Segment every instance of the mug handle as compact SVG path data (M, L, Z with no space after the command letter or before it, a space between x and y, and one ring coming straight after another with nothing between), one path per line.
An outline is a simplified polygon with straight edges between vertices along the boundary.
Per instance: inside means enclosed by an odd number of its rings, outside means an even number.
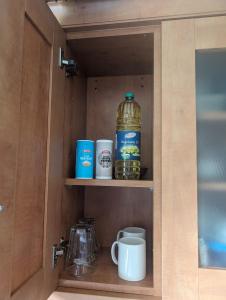
M119 230L117 234L117 242L120 238L120 235L124 233L123 232L122 230Z
M118 265L118 261L115 255L115 249L117 244L118 246L118 241L116 241L112 244L111 251L111 255L113 262L117 265Z

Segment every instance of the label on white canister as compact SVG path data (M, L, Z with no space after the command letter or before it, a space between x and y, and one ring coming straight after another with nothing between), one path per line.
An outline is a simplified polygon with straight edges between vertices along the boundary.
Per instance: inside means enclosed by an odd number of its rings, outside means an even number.
M96 178L99 179L112 179L112 147L113 141L109 140L98 140L96 145Z
M110 149L104 149L99 153L98 158L98 162L102 168L110 168L112 165L112 155L111 151L108 150Z

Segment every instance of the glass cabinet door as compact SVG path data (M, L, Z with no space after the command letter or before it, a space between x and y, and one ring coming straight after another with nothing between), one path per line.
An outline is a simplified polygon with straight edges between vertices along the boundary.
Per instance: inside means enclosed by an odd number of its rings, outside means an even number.
M162 25L162 202L163 280L163 298L177 300L226 300L226 16L166 21Z
M197 133L197 160L198 174L197 178L198 182L198 216L199 238L199 263L200 267L226 268L226 49L215 50L196 50L196 101Z

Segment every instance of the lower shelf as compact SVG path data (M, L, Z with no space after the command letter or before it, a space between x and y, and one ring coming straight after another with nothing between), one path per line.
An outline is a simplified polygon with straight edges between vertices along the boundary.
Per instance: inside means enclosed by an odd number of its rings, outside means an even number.
M123 280L118 277L117 270L117 266L113 264L110 254L110 249L107 248L102 250L98 255L95 265L94 270L90 273L86 274L79 278L75 278L67 274L66 272L62 273L61 277L59 281L59 286L64 287L72 287L76 288L97 290L104 291L119 292L144 295L153 295L154 290L153 287L153 278L150 272L149 272L144 280L137 282L131 282Z

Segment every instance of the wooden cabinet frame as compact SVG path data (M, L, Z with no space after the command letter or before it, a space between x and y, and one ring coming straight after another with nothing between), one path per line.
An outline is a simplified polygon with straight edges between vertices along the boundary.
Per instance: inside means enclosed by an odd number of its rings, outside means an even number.
M54 2L49 3L51 9L64 29L69 31L74 30L92 31L95 29L106 27L113 28L117 23L117 26L125 27L129 24L135 26L143 24L151 23L153 24L160 21L170 19L179 19L183 18L224 14L226 13L226 3L222 0L201 0L197 1L193 0L189 1L184 0L180 1L174 0L138 0L120 0L120 2L116 2L113 0L105 0L104 2L100 0L90 1L85 2L81 1L77 2L73 1L61 2L58 3Z

